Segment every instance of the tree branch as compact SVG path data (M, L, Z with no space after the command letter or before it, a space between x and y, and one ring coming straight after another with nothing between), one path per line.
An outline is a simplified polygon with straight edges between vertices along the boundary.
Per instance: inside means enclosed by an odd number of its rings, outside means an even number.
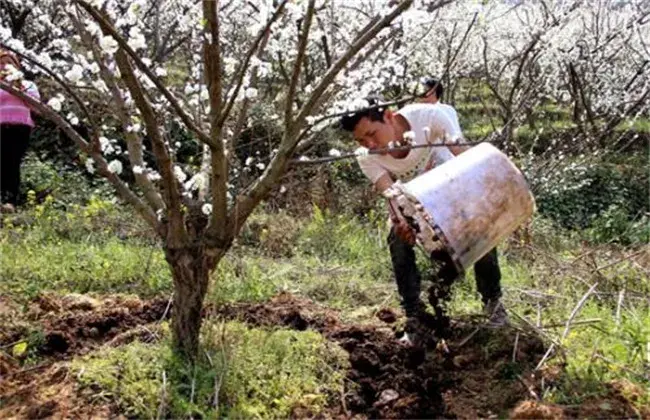
M272 25L280 16L288 0L283 0L274 12L270 20L266 24L258 33L255 40L247 52L239 67L235 73L235 86L230 93L230 97L225 108L221 113L221 116L217 125L220 128L222 128L230 113L230 111L236 100L249 64L251 58L264 38L265 35Z
M291 125L291 131L285 132L277 154L271 161L263 175L241 195L237 197L236 204L229 214L229 229L231 237L235 235L256 206L269 191L282 174L298 141L300 126L313 107L338 74L355 55L383 29L412 4L412 0L404 0L388 14L375 23L370 29L360 36L335 64L329 69L311 94L307 102L302 108L298 116ZM451 1L446 0L438 2L438 8Z
M203 15L206 22L204 32L204 57L205 69L210 101L210 126L211 148L210 152L211 168L211 197L213 209L208 230L209 236L223 234L227 218L227 181L228 171L223 142L221 140L221 128L219 124L222 102L221 52L220 47L220 27L218 12L218 2L211 0L203 0ZM220 236L218 240L224 240Z
M181 210L181 197L178 184L173 171L171 159L159 128L153 108L145 96L144 91L137 78L125 52L120 48L115 55L116 61L125 84L128 88L136 105L141 112L152 146L152 150L163 181L163 197L167 205L170 226L166 240L167 245L171 248L182 247L187 241L187 231L183 221L183 216Z
M285 101L285 119L284 123L286 132L291 130L292 118L293 101L306 49L308 42L308 37L314 13L315 0L309 0L307 11L302 23L302 29L299 40L297 55L294 62L293 70L288 92Z
M112 95L117 115L121 123L127 145L129 162L133 168L137 166L144 168L144 163L142 151L142 139L135 133L128 130L130 123L126 104L122 95L116 79L108 69L97 47L94 43L92 38L84 28L78 18L71 13L70 17L87 49L91 51L100 69L100 74L110 91ZM137 184L140 188L148 202L156 211L165 207L162 198L147 175L144 171L139 173L133 172Z
M34 59L22 53L3 43L0 43L0 46L5 49L10 51L31 63L45 72L54 80L70 95L80 108L87 118L92 130L94 133L93 138L98 139L98 132L97 125L88 109L83 102L70 86L59 76L51 70L44 66Z
M72 0L77 4L87 11L100 26L104 32L110 35L117 41L119 46L123 49L134 62L139 70L143 72L148 77L158 90L169 102L172 107L188 129L196 134L199 140L209 144L211 139L207 134L203 132L187 113L183 110L178 101L154 73L145 65L140 57L128 44L109 21L102 16L101 12L89 4L82 0Z
M49 107L2 80L0 80L0 88L21 99L40 114L54 123L70 138L75 142L80 149L94 160L98 164L97 172L109 181L123 199L133 205L136 209L157 233L163 235L162 226L158 221L155 212L143 201L129 189L128 185L121 180L118 175L112 172L108 169L108 165L101 153L91 147L89 143L85 140L76 132L72 126Z

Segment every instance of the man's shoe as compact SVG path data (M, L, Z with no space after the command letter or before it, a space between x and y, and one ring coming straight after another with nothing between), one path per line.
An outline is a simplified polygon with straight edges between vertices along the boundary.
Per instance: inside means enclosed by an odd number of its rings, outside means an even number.
M488 319L490 325L495 326L504 326L509 324L509 319L506 311L502 303L498 298L493 300L489 300L484 306L484 313Z

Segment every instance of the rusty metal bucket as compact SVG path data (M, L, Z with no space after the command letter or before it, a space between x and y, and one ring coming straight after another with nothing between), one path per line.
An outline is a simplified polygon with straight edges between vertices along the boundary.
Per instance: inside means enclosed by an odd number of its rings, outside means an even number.
M523 175L507 156L488 143L483 143L471 149L404 184L397 183L384 194L395 200L403 215L415 225L418 239L428 252L443 248L449 253L458 271L464 272L505 238L533 214L535 207L534 199Z

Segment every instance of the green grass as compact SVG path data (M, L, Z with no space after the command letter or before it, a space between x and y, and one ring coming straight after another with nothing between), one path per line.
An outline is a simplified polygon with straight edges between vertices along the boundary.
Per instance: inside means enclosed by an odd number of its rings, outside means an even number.
M186 365L173 355L166 341L149 344L136 342L117 348L106 348L72 362L72 369L82 388L89 389L93 398L115 400L125 415L141 418L171 417L176 418L191 416L205 418L286 418L293 413L318 414L334 396L338 398L343 387L347 357L341 349L328 342L319 333L284 330L270 331L252 328L236 322L218 324L208 322L203 329L202 338L205 354L195 366Z
M630 261L624 261L594 273L592 265L603 266L616 261L615 255L627 255L633 252L614 248L597 250L580 247L579 241L557 232L544 237L542 242L533 243L533 253L514 244L501 247L500 261L505 304L513 321L525 327L526 323L518 319L522 316L535 326L538 316L542 326L554 326L545 329L546 334L560 342L566 357L566 373L558 384L547 387L544 399L563 404L578 404L591 396L606 395L609 383L626 381L645 391L635 403L640 407L650 402L650 380L647 376L650 362L647 358L647 348L650 337L650 305L645 297L650 296L650 279L645 271ZM481 306L474 284L474 277L471 271L465 280L456 284L449 307L453 317L478 313ZM593 320L589 323L572 325L565 339L561 338L571 313L590 286L598 281L598 286L573 321ZM621 307L619 321L615 320L618 294L624 288L628 293ZM549 225L536 223L535 236L548 232ZM559 356L549 361L550 365L561 364L563 359ZM586 253L592 254L584 261L575 260Z
M263 301L284 290L305 296L336 309L349 310L351 315L365 316L381 304L395 301L392 285L390 259L384 248L386 233L385 218L375 217L372 235L367 234L367 225L347 216L329 216L316 211L312 218L301 222L294 219L256 215L237 246L233 248L221 262L213 274L207 302L218 304L241 301ZM61 218L76 218L75 213L67 213L54 209L37 206L16 217L24 219L38 219L37 223L13 225L9 224L0 232L0 270L3 280L0 284L0 292L8 294L17 300L27 300L44 291L55 291L59 293L133 293L145 297L170 293L172 288L171 273L159 246L146 243L138 238L120 239L103 231L96 232L82 223L62 225ZM360 307L368 309L354 314L352 310ZM79 213L87 212L87 207L79 207ZM298 226L292 234L288 226ZM335 236L341 241L332 241Z
M45 290L53 290L64 293L69 292L136 293L142 296L150 296L169 291L171 286L170 272L160 249L127 243L115 238L108 239L99 244L93 243L76 242L64 239L44 243L28 233L19 239L13 238L10 232L3 232L0 236L0 270L3 280L0 284L0 291L19 297L29 298Z

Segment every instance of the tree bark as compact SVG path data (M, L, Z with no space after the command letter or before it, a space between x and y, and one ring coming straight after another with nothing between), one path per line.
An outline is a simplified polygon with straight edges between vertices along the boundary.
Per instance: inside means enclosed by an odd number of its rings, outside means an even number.
M214 268L219 258L211 255L202 247L193 247L195 248L165 249L165 257L171 268L174 285L174 291L172 321L172 336L174 349L180 354L189 360L195 360L199 350L199 336L202 320L202 309L209 282L210 273Z

